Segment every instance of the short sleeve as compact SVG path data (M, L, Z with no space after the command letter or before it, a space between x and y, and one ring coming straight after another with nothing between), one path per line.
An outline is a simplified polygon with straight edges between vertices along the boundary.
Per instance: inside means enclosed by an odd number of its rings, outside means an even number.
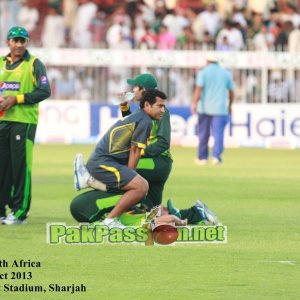
M199 86L203 87L204 83L204 75L203 71L199 71L196 78L196 85Z
M151 131L152 123L151 119L149 118L143 118L137 123L133 134L131 143L138 147L139 148L145 149L147 142L147 138L148 140Z

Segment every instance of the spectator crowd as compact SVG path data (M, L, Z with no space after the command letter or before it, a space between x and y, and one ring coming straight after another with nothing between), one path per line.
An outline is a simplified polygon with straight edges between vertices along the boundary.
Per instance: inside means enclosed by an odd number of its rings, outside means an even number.
M115 48L134 49L144 48L149 49L215 49L220 51L237 50L280 50L300 51L300 0L198 0L129 0L125 1L111 0L50 0L46 1L30 0L2 0L0 6L2 31L16 24L23 26L31 33L31 42L34 46L41 47ZM1 31L2 41L5 33Z
M0 0L0 46L5 46L7 30L17 24L24 27L30 32L30 47L59 48L129 49L194 50L241 51L279 51L300 52L300 0L101 0ZM126 78L133 76L134 70L126 68L108 68L48 66L48 75L52 89L52 98L57 99L85 99L103 102L113 103L119 92L126 89ZM197 69L161 68L153 68L142 71L151 72L158 78L162 89L167 92L172 104L190 104ZM268 75L268 102L281 102L296 98L296 92L300 85L299 71L296 75L285 74L279 70L271 70ZM240 71L236 69L233 74L237 83L236 101L259 102L261 91L259 87L261 75L259 70ZM107 83L106 85L94 84L100 80Z

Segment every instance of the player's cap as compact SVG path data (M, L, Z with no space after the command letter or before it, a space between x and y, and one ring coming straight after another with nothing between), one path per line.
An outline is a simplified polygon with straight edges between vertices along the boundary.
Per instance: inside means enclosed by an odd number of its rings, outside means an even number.
M7 34L7 40L20 37L21 38L23 38L27 40L29 39L29 35L26 29L22 27L18 26L15 26L10 29Z
M146 89L156 88L157 86L157 81L155 77L152 74L146 73L136 76L134 79L127 79L127 83L130 85L136 85L142 87Z
M212 53L210 53L206 55L206 60L209 62L214 62L214 63L218 62L218 58L216 54L211 52Z

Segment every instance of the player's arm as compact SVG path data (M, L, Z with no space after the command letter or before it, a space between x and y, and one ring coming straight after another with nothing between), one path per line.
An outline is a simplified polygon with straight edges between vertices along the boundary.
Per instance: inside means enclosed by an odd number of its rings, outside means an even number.
M43 63L38 59L36 59L33 64L33 79L36 87L35 88L31 93L29 93L17 95L17 103L20 104L35 104L40 102L46 99L51 96L51 90L49 81L46 73L46 69Z
M227 85L229 93L228 94L229 101L228 104L228 111L231 116L232 113L232 105L234 101L234 82L232 76L232 75L233 74L229 73L228 85Z
M231 116L232 113L232 106L234 99L234 92L235 91L231 90L229 92L229 98L228 111Z
M34 71L32 75L32 79L34 80L36 87L34 91L30 93L24 94L15 95L7 96L7 95L0 97L0 110L4 111L10 109L13 105L20 104L35 104L49 97L51 93L50 85L47 78L46 71L45 67L40 60L36 59L33 64Z
M140 148L137 146L133 144L132 144L130 148L130 151L128 163L128 167L134 170L135 170L139 160L141 156L141 152L142 148Z
M194 114L197 112L197 106L201 96L202 91L202 87L197 85L195 88L194 92L193 97L191 108L191 113Z
M128 167L134 169L136 169L137 164L141 156L141 151L145 149L147 140L150 134L152 126L152 122L150 118L145 118L136 124L136 127L134 132L132 138L129 157L128 163Z
M170 146L171 132L170 115L168 111L166 111L161 119L158 123L158 129L157 127L156 137L154 140L154 142L150 141L151 142L146 148L144 151L144 155L148 157L156 157L160 155L167 150L169 150Z
M186 226L187 224L187 219L182 220L177 217L178 216L171 215L167 214L169 215L163 215L156 218L154 222L155 222L156 225L163 224L175 223L175 225L180 226Z

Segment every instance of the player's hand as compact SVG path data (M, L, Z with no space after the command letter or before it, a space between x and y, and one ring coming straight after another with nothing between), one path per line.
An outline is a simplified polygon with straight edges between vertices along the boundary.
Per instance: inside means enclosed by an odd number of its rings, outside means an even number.
M127 101L123 98L125 98L124 94L125 96L125 92L121 92L123 93L119 93L116 95L118 98L119 104L122 106L126 106L128 102L129 101Z
M9 109L14 105L17 103L16 96L0 96L0 111L5 111Z
M181 221L181 226L187 226L188 222L188 220L186 219L182 220Z
M197 103L193 102L192 101L191 110L191 114L196 114L197 112Z

